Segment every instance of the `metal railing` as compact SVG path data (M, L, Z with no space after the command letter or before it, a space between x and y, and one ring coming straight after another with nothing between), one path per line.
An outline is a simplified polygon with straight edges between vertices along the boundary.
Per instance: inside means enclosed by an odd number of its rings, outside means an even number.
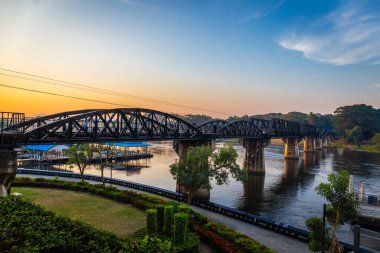
M4 129L8 128L10 126L21 123L22 122L25 120L25 115L24 113L8 112L0 112L0 149L3 150L4 148Z
M203 203L194 201L190 201L192 205L234 218L244 222L259 226L304 242L308 242L308 236L309 232L306 230L297 228L287 224L273 221L256 215L221 205L211 202ZM164 197L169 199L186 202L186 198L183 194L156 187L124 180L107 178L106 176L105 182L111 184L146 192ZM79 180L82 176L78 173L42 170L22 169L18 169L18 174L28 174L45 176L73 178ZM101 176L89 175L84 174L84 179L99 182L103 181L102 180ZM349 252L353 251L354 247L351 243L340 242L344 248L345 252ZM360 248L360 253L373 253L373 251L364 248Z
M25 115L24 113L8 112L0 112L0 129L2 130L14 125L21 123L25 121Z

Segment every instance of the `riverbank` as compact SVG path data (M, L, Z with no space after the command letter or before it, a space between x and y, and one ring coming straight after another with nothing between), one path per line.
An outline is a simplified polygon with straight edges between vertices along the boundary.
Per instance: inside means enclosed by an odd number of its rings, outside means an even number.
M342 148L351 150L356 151L366 152L375 153L380 153L380 141L377 141L378 136L376 136L376 139L364 143L360 146L350 144L346 143L343 139L336 140L329 144L328 147L329 148Z

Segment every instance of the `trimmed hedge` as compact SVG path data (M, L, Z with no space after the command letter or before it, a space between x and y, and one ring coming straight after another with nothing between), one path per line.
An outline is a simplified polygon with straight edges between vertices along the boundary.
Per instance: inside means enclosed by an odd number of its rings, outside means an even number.
M146 212L147 216L146 217L147 234L153 236L151 235L155 235L157 231L157 210L155 209L150 209L146 210Z
M160 234L164 234L165 215L165 206L163 205L157 205L156 209L157 211L157 232Z
M182 244L185 242L187 229L188 225L188 215L185 213L181 212L174 214L174 242L177 244Z
M190 208L189 206L185 204L182 204L178 206L178 212L182 212L188 214L190 213Z
M101 184L91 184L84 182L63 181L63 180L39 178L34 179L25 177L16 177L13 184L15 186L37 187L67 189L77 191L93 193L94 194L119 201L123 203L131 204L137 208L144 210L149 209L154 209L159 204L172 205L174 214L178 209L178 203L174 201L168 201L156 196L136 193L132 190L120 190L115 187L107 186L104 190ZM260 251L263 253L275 252L252 239L238 232L231 229L235 238L244 238L244 240L237 240L233 242L224 234L210 228L205 227L206 223L218 225L217 223L210 222L207 218L198 213L197 213L190 209L190 217L189 224L191 229L199 234L202 238L204 240L218 248L219 252L238 252L244 253L247 252L253 252L245 247L245 245L249 244L251 248L260 247L264 250Z
M165 235L170 236L172 236L173 232L172 233L173 219L174 212L173 214L174 208L172 205L167 205L164 210L165 212L165 216L164 214L165 220L164 229Z

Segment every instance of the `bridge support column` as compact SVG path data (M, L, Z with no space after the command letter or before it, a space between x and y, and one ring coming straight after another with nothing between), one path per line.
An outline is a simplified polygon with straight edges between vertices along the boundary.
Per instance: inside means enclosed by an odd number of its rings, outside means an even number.
M13 181L16 175L17 171L17 151L0 150L0 196L7 196L10 192L10 188Z
M298 145L300 140L296 138L286 138L282 139L285 143L284 158L287 159L299 159L299 145Z
M179 157L179 160L182 161L187 157L187 151L189 147L200 146L211 146L213 142L209 141L187 140L183 140L179 141L173 141L173 148ZM210 190L205 188L199 188L193 195L193 199L198 200L209 200L210 196ZM181 186L179 181L177 181L176 187L176 191L184 193L186 191L185 187Z
M321 150L322 148L322 139L320 137L316 137L315 140L315 149L317 150Z
M304 142L304 152L315 152L315 138L313 137L305 137Z
M324 136L326 137L323 137L321 138L322 148L327 148L329 143L328 142L328 137Z
M245 150L244 155L244 167L248 169L248 173L253 174L265 174L265 167L264 148L268 143L269 142L265 139L242 139L241 142Z

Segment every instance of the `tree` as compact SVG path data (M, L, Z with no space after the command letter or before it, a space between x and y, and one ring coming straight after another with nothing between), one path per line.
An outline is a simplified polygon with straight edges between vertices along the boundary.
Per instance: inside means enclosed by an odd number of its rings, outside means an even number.
M371 106L363 104L358 104L360 105L346 106L337 108L333 119L333 123L336 130L337 134L343 137L347 137L347 130L351 130L356 126L361 126L363 134L363 139L366 140L371 139L375 133L380 131L380 119L378 111Z
M322 183L318 186L316 188L317 193L322 196L328 201L331 202L327 205L326 212L327 221L331 226L331 242L329 246L331 253L337 253L344 252L338 241L336 235L336 230L348 220L357 218L358 212L358 201L354 193L350 193L348 190L349 179L349 175L347 171L342 170L337 174L330 174L328 177L328 183ZM310 250L315 251L322 250L321 246L315 238L323 238L320 234L323 229L320 229L320 222L316 222L315 217L307 219L306 223L311 230L311 235L315 236L310 239L309 246ZM319 235L317 235L319 230Z
M76 164L80 172L81 176L81 180L84 181L84 172L87 165L92 158L94 152L91 146L87 144L83 145L83 144L79 145L75 144L68 149L69 160L68 161L69 164Z
M355 126L353 129L349 130L347 136L346 141L350 143L354 143L355 145L360 146L363 139L363 137L362 128L359 126Z
M213 118L209 116L205 115L195 114L197 115L189 114L188 115L180 116L179 117L183 119L192 124L194 124L198 126L202 124L210 121L214 119Z
M286 120L295 121L303 124L307 122L306 121L308 115L304 113L298 112L289 112L288 114L284 115L284 119Z
M317 113L317 114L310 112L306 119L307 123L314 125L319 129L324 130L332 130L334 129L333 122L333 115L329 114L323 115Z
M212 148L204 146L190 147L187 152L187 157L182 161L176 162L170 166L170 171L174 178L180 181L181 186L183 186L187 195L187 200L189 204L194 193L201 188L211 189L210 179L215 179L218 185L227 184L229 175L230 175L237 180L244 180L246 174L236 162L238 155L232 145L222 147L219 151L215 152Z
M230 122L241 120L250 121L250 119L251 117L246 114L247 115L239 116L231 116L227 118L227 121Z
M98 153L100 160L100 164L99 168L101 172L101 175L103 188L105 188L104 170L106 166L107 166L112 163L111 157L116 154L115 153L112 149L113 145L109 144L99 144L97 148L95 150L96 153ZM103 151L105 151L105 157L103 157Z

